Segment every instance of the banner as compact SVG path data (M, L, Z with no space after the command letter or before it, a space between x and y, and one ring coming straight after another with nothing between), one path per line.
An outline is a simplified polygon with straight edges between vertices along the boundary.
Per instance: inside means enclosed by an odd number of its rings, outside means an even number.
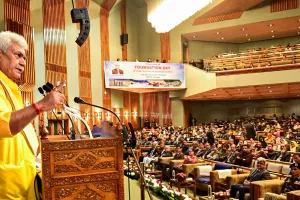
M104 65L105 77L105 84L106 88L180 88L185 89L185 75L184 64L162 63L138 62L127 62L109 61L105 61Z

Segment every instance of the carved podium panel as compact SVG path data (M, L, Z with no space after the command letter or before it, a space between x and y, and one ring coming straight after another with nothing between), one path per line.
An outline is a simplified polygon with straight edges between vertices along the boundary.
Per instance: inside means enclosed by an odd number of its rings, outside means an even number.
M81 200L85 199L94 200L124 200L123 160L123 156L122 137L116 137L112 138L75 140L70 140L58 141L54 139L46 140L41 140L42 162L42 181L43 199L46 200Z

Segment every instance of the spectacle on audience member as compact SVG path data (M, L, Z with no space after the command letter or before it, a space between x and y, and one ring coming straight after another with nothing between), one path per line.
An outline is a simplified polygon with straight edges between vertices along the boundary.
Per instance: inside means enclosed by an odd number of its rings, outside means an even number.
M248 146L249 145L244 145L243 148L242 152L238 154L237 158L236 156L236 160L235 164L238 165L244 166L246 167L250 167L253 157L253 156L250 152L250 150Z
M233 184L230 189L230 196L234 198L237 196L237 192L239 192L238 197L239 200L244 200L244 194L250 192L250 183L256 181L267 180L271 179L269 172L266 169L266 161L265 159L260 157L260 158L257 159L257 168L252 170L247 178L248 179L245 179L243 184Z
M300 190L300 164L296 163L294 163L290 165L291 171L291 177L288 176L285 180L281 190L282 195L283 194L287 194L285 193L297 190Z

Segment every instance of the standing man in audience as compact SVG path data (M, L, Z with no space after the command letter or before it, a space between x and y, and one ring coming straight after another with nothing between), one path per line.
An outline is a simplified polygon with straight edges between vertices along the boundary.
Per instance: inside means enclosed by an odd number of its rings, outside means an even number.
M206 135L207 139L207 141L211 146L215 143L214 136L214 128L212 124L211 127L207 133Z
M244 200L244 195L250 191L250 183L256 181L267 180L271 179L269 172L266 169L266 160L263 158L261 157L257 159L257 168L252 170L251 171L248 177L244 180L243 184L233 184L230 189L230 196L234 198L236 197L237 193L238 192L239 192L238 197L239 200Z
M26 65L26 50L29 48L23 36L8 31L6 32L0 32L0 200L8 199L31 200L35 199L34 181L36 176L36 167L35 158L39 145L35 131L31 123L40 113L53 110L65 102L65 96L59 92L52 91L40 101L29 106L25 107L19 88L15 81L20 79ZM65 82L62 81L56 89L58 91L62 89Z
M247 139L252 139L250 138L254 139L256 136L256 132L254 127L254 123L250 122L248 122L250 123L246 122L245 127L246 131L246 135Z

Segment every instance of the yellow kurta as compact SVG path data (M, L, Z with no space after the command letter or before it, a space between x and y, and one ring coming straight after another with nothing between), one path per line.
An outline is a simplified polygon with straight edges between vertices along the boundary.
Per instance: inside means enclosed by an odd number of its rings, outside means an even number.
M36 150L37 138L31 123L26 128L26 134L22 133L19 133L14 136L10 133L9 122L13 109L5 91L3 86L0 83L0 200L12 199L17 200L35 200L34 185L34 181L36 173L35 157L34 153ZM17 85L4 74L0 70L0 80L9 88L5 87L5 88L10 90L9 93L13 101L16 110L21 110L24 106L20 92ZM32 146L29 144L31 143L36 144Z

